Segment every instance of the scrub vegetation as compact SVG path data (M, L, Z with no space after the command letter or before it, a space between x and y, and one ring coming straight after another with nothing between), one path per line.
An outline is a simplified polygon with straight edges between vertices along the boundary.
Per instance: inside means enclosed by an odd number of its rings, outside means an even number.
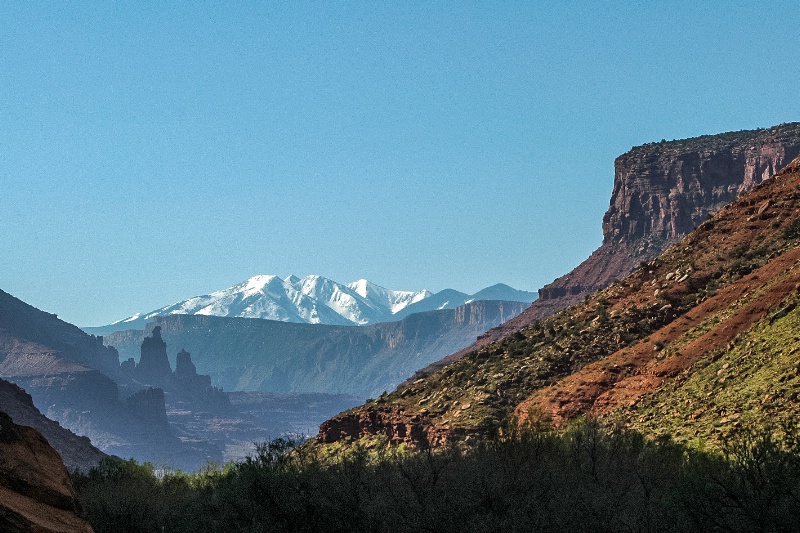
M110 458L86 474L73 473L73 481L83 512L97 532L249 532L294 531L403 532L434 531L796 531L800 520L800 431L791 425L755 432L739 428L725 438L720 451L708 452L663 438L653 440L633 431L582 417L559 429L533 415L526 424L508 423L492 438L468 449L410 450L375 440L370 448L352 445L336 453L284 439L258 445L256 453L242 462L189 474L175 472L157 477L151 465Z

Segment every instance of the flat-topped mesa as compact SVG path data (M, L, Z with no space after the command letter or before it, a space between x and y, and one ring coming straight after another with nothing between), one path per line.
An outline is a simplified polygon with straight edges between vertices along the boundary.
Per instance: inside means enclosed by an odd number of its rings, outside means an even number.
M126 398L126 405L129 412L140 419L145 421L149 424L167 427L167 417L164 391L159 388L148 388L141 390Z
M535 318L542 318L581 300L587 295L607 286L635 270L643 262L650 261L679 239L690 232L728 203L770 177L800 154L800 123L788 123L771 128L703 136L689 139L646 144L635 148L616 158L614 185L609 208L603 219L603 243L590 257L568 274L543 287L539 292L540 300L533 304Z

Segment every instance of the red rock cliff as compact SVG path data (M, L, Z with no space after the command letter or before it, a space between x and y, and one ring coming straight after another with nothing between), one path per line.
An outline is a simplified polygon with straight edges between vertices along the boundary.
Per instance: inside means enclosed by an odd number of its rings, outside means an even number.
M603 244L590 257L571 272L539 290L540 306L544 316L574 303L632 272L641 263L657 257L670 245L694 229L708 217L739 196L770 177L800 154L800 123L790 123L767 129L727 133L668 142L653 143L637 147L615 159L615 177L610 206L603 219Z
M424 369L422 374L435 370L471 351L500 339L524 326L562 310L631 273L643 262L650 261L725 205L770 177L800 154L800 123L788 123L770 128L703 136L689 139L646 144L632 149L615 160L615 179L609 208L603 219L603 243L592 255L570 272L539 290L539 298L523 313L481 336L476 343Z
M37 431L29 427L15 425L7 414L0 412L0 530L4 532L61 532L90 533L92 529L87 522L77 516L76 503L67 471L59 455Z

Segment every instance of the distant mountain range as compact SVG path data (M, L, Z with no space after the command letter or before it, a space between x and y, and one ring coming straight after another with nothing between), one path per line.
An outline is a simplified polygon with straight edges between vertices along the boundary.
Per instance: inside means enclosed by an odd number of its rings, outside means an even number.
M273 275L257 275L231 287L205 295L193 297L149 312L139 313L105 326L82 328L87 332L101 335L129 329L141 330L156 317L175 315L196 315L267 319L285 322L350 326L359 326L400 320L413 313L456 308L472 301L495 300L530 303L536 299L536 293L518 290L503 284L496 284L471 295L450 289L434 294L427 290L415 291L390 290L363 279L347 284L342 284L318 275L311 275L301 278L292 275L283 279Z
M363 399L394 388L417 370L472 343L478 336L521 313L529 304L522 302L477 300L453 309L440 309L411 315L399 320L356 327L283 322L270 320L181 314L153 318L145 330L126 330L105 335L104 342L116 348L122 360L140 358L142 341L158 326L170 350L170 356L182 348L190 352L199 372L211 375L214 384L228 391L255 391L279 393L312 393L345 394Z

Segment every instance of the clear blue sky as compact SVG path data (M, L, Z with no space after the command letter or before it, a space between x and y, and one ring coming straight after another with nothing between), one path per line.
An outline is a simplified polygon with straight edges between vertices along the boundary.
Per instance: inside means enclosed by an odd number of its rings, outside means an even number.
M474 291L498 282L533 291L577 265L601 243L601 218L609 203L615 156L645 142L768 126L800 119L800 43L795 35L800 13L798 2L409 2L38 2L26 0L0 2L0 288L78 325L97 325L231 285L255 274L319 274L344 283L363 277L389 288Z

